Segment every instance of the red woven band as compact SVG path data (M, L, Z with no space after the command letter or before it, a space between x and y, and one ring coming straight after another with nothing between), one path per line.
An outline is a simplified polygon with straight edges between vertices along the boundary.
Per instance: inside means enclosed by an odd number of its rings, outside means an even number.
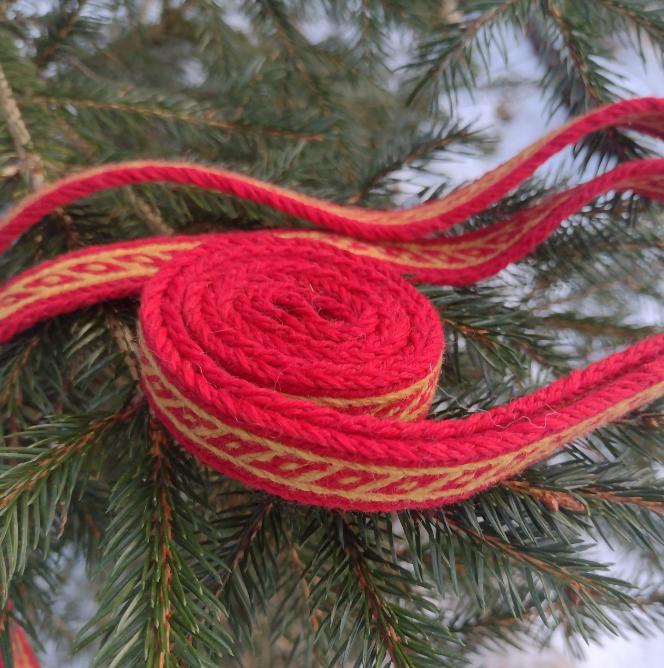
M10 639L12 651L13 664L14 668L40 668L39 663L26 635L22 628L18 624L13 624L10 630ZM3 662L0 656L0 668L3 668Z
M110 298L140 294L141 350L144 388L154 411L181 444L210 465L260 489L303 502L364 511L436 506L463 499L547 456L564 444L664 394L664 335L655 336L510 404L461 420L423 420L433 396L443 351L442 328L433 308L399 273L420 281L462 285L486 277L525 255L569 215L602 192L627 189L664 199L664 159L629 162L591 181L539 201L514 216L474 232L446 239L421 239L428 233L446 229L498 200L559 149L602 127L618 125L661 137L664 120L664 99L639 99L602 108L558 130L476 182L440 200L406 211L384 212L337 206L228 172L174 163L126 163L85 171L50 186L24 201L0 224L0 245L4 247L50 211L89 194L129 183L168 181L213 189L264 204L338 232L296 230L148 239L73 252L24 272L0 288L0 342L43 319Z

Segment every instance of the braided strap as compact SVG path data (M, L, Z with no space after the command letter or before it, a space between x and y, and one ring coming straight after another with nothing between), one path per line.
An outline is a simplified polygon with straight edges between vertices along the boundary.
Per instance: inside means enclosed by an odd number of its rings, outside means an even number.
M564 444L664 394L664 335L655 336L507 405L460 420L424 420L435 391L443 352L442 326L432 305L402 277L445 284L466 284L482 279L527 254L567 217L596 196L610 190L631 190L664 200L664 159L629 162L584 184L553 195L486 228L450 238L423 239L483 209L518 185L552 154L594 130L616 124L661 137L664 117L664 99L643 99L618 103L594 112L549 135L486 176L440 200L405 211L379 212L330 204L233 173L177 163L124 163L85 171L54 184L22 202L0 225L0 247L4 247L53 209L100 190L139 182L166 181L195 185L249 199L334 230L286 230L148 239L74 251L22 273L0 288L0 342L46 318L112 298L140 294L140 345L143 386L154 412L182 445L213 467L255 487L301 502L365 511L437 506L463 499L550 455Z

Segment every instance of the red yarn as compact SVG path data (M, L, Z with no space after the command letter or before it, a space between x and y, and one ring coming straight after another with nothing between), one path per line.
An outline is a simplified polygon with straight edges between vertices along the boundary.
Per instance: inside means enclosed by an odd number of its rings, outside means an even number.
M655 336L505 406L459 420L423 420L435 390L443 348L442 327L431 305L394 268L418 280L457 284L479 280L527 254L568 215L599 194L612 189L629 189L664 199L664 160L633 161L575 188L556 194L484 229L452 238L404 242L447 227L498 200L556 151L592 130L615 124L658 135L664 118L664 100L646 99L623 102L595 111L548 136L482 179L438 201L409 210L390 213L340 207L227 172L173 163L130 163L103 167L70 177L28 198L0 224L0 244L6 245L51 210L88 194L127 183L164 180L218 189L374 242L324 232L296 230L150 239L91 248L65 255L20 274L0 289L0 342L45 318L111 298L141 293L140 325L143 384L153 410L181 444L210 465L256 487L303 502L362 511L436 506L463 499L551 454L562 445L664 394L664 335Z
M189 164L150 162L123 163L86 171L62 180L26 199L0 227L0 252L28 228L52 210L93 193L122 185L164 180L216 190L255 202L357 238L372 240L416 240L431 232L444 230L493 204L531 175L539 166L564 147L575 143L589 133L611 126L628 128L663 139L664 98L640 98L620 102L597 109L553 131L483 177L440 199L402 211L382 211L340 206L269 184L237 173ZM575 200L582 203L608 189L634 189L646 195L662 196L661 177L663 168L660 160L641 160L623 165L582 187L568 192L576 194Z
M13 664L14 668L40 668L37 658L23 629L19 625L13 624L10 630L10 639L12 651ZM0 656L0 668L3 668L3 660Z

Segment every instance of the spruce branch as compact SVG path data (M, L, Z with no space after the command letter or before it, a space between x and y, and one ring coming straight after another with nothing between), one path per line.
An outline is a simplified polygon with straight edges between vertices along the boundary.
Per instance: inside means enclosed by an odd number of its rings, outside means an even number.
M514 617L510 611L498 605L492 605L487 609L481 609L474 606L460 606L450 621L450 627L463 638L470 655L481 654L483 649L495 650L504 647L528 648L539 649L549 644L556 628L563 627L564 636L575 655L580 656L583 650L574 643L573 628L565 614L564 608L555 602L545 604L542 609L546 617L556 621L555 626L543 627L540 622L540 609L532 608L520 618ZM626 635L625 629L643 636L650 635L652 628L661 628L664 620L664 609L661 591L656 590L635 599L635 606L633 610L620 610L615 612L613 618L620 635ZM592 626L592 619L586 619L589 633L594 640L598 639L598 629Z
M48 108L53 106L64 108L68 107L103 112L114 112L118 114L130 114L140 118L152 118L169 123L175 122L193 126L219 129L229 132L257 134L306 142L322 142L322 136L318 133L310 133L271 127L263 127L244 123L232 122L218 118L218 113L214 110L208 110L202 113L195 113L184 111L166 109L162 106L150 106L128 102L109 101L78 98L70 96L62 97L35 95L30 95L29 102Z
M542 503L550 512L557 512L562 509L574 512L580 512L585 513L588 507L577 497L566 491L545 488L536 486L522 480L511 480L501 484L502 486L514 492L526 494Z
M661 480L637 463L629 467L624 463L611 462L581 463L572 459L557 465L528 471L518 479L499 485L506 495L497 494L492 497L497 504L515 504L514 495L526 504L532 517L537 517L540 526L547 516L553 529L558 521L563 526L576 532L594 532L609 544L625 542L631 547L637 547L648 558L661 550L664 508L664 494Z
M108 577L99 594L100 607L96 615L81 632L80 649L101 638L101 645L92 665L113 667L144 665L150 668L174 668L185 663L192 666L210 668L232 653L229 638L220 625L226 613L218 600L207 587L218 580L219 561L215 553L203 544L203 522L207 511L194 491L196 483L191 462L180 454L155 422L140 411L129 426L131 438L125 455L133 463L118 480L112 493L112 519L103 540L104 564Z
M356 205L362 202L381 181L394 171L406 168L417 161L424 161L431 158L436 153L457 145L468 145L480 140L480 136L466 125L452 125L443 129L438 137L425 137L406 147L404 151L390 155L376 163L371 172L363 180L359 189L351 196L345 199L346 204ZM393 147L389 147L391 151L394 151Z
M62 44L71 33L80 17L80 15L88 3L88 0L76 0L75 5L72 9L63 16L56 29L52 40L38 50L35 60L35 65L41 69L46 66L61 47Z
M415 82L407 99L407 104L414 104L428 88L438 92L439 87L454 90L460 83L468 86L472 81L472 67L470 67L473 49L481 33L516 10L522 4L521 0L504 0L488 2L484 1L469 3L466 12L466 18L458 23L443 23L438 25L430 38L419 47L418 61L408 67L425 70Z
M535 50L539 54L547 68L547 73L542 86L552 92L552 109L564 105L572 116L613 100L621 90L618 79L597 57L607 56L604 48L594 33L588 29L593 23L585 9L559 0L548 0L542 4L543 18L532 12L527 24L527 33ZM587 162L592 154L601 157L614 156L622 161L641 154L643 150L639 143L615 128L609 128L582 143L588 151Z
M250 522L245 526L233 551L229 566L229 573L233 572L245 558L248 551L252 543L262 528L267 517L272 511L274 507L274 503L271 499L267 499L258 506L254 515Z
M2 369L3 387L0 393L0 406L8 405L11 398L13 397L15 402L20 403L21 395L21 388L19 384L21 372L28 362L33 352L39 344L39 338L33 335L15 358L10 359L7 367Z
M652 492L645 492L639 493L637 490L625 489L616 490L603 488L598 485L578 490L580 494L590 499L595 499L614 504L636 506L656 514L664 516L664 499L660 500L651 500Z
M0 450L0 516L3 528L0 532L0 571L2 575L0 598L5 604L12 578L24 572L29 553L40 545L42 554L49 554L52 527L57 526L56 535L62 535L66 521L67 511L80 476L84 474L93 449L105 440L107 433L135 413L136 405L130 406L93 422L65 419L34 427L18 435L30 439L30 445L21 447L5 447ZM60 442L53 443L53 434L60 434ZM61 433L70 431L70 437L62 439Z
M445 512L421 513L413 512L399 516L409 544L417 547L421 541L428 557L421 567L440 586L451 583L464 601L475 600L474 604L486 609L493 597L516 617L526 614L533 607L537 609L544 625L549 623L543 606L555 601L576 632L586 638L590 628L597 625L615 632L615 625L607 615L607 610L625 610L633 603L626 583L606 573L606 567L582 556L584 548L578 541L578 530L563 521L576 514L553 513L540 506L539 511L498 496L495 490L476 497L475 504L465 504Z
M566 330L573 330L582 334L597 337L608 337L622 341L636 341L656 333L656 328L647 326L635 326L616 322L612 319L596 317L588 317L580 316L572 312L562 312L549 315L542 315L541 320L542 326Z
M138 384L140 377L139 354L135 335L123 321L110 311L106 310L105 315L106 321L114 339L122 355L128 370L134 382Z
M307 53L310 44L289 18L286 4L281 0L252 0L256 5L258 16L272 26L275 35L286 57L292 64L295 71L307 88L311 92L316 103L324 113L329 113L329 102L324 93L320 82L303 58L303 54Z
M571 18L562 11L557 0L549 0L544 5L546 13L554 24L561 38L569 56L570 61L587 98L586 107L598 106L610 99L606 90L606 80L598 75L597 66L590 58L590 38L585 29L579 21L573 22Z
M128 189L127 194L128 199L138 211L152 233L159 236L170 236L175 232L163 218L157 208L138 196L134 191Z
M208 44L212 45L212 52L225 71L229 71L230 61L234 54L232 49L228 49L229 35L229 28L224 20L223 13L223 9L213 0L201 0L194 2L185 1L181 7L192 6L198 6L200 11L204 14L206 20L199 24L199 31L198 40L201 45ZM201 47L201 53L202 57L209 56L207 49Z
M601 579L583 570L575 569L576 564L584 565L571 555L567 565L563 565L567 560L560 559L553 561L541 551L537 551L508 543L504 540L495 536L467 527L445 515L444 522L455 535L471 539L475 544L488 546L492 550L504 555L512 561L527 567L531 567L545 576L549 576L555 580L563 583L579 595L583 594L590 597L600 594L608 594L616 600L623 603L628 602L629 598L623 593L616 589L608 589L607 585L627 586L624 582L614 579Z
M173 538L172 515L168 491L172 481L169 462L164 458L165 436L160 426L152 419L149 426L151 448L150 453L152 460L152 479L157 496L153 513L151 530L155 533L154 540L157 547L152 556L154 563L146 566L159 574L156 594L153 594L151 602L155 617L154 624L148 624L146 628L148 635L145 639L147 665L164 667L172 652L170 619L174 612L170 589L173 572Z
M664 39L664 21L659 10L655 7L649 7L647 2L645 3L640 0L602 0L596 3L598 13L605 13L614 14L618 21L618 26L626 30L628 38L631 27L637 30L637 47L642 55L641 36L642 32L651 38L653 46L661 49L661 43Z
M461 372L460 366L462 362L471 368L480 365L480 369L485 378L491 378L497 382L509 372L520 381L527 380L529 372L527 361L534 360L555 373L563 372L567 366L560 354L553 348L551 332L525 304L507 305L500 290L465 291L451 292L432 287L421 288L439 311L441 319L450 332L455 334L453 351L448 356L448 369L459 376ZM459 352L463 344L463 359Z
M12 504L15 509L80 466L71 494L40 525L49 536L51 559L29 542L25 570L10 583L16 621L43 638L48 632L32 611L48 606L32 573L39 569L57 587L54 559L71 549L94 568L93 534L105 547L99 613L86 629L82 644L99 641L98 666L208 666L250 662L253 648L267 647L272 665L376 665L451 666L493 640L525 645L528 637L542 643L558 627L570 638L599 639L604 629L654 628L662 616L661 580L662 492L656 469L664 457L661 405L656 404L574 443L554 459L441 514L343 514L291 504L256 492L204 468L157 429L143 408L104 433L20 494ZM113 22L96 21L93 2L76 18L78 0L66 0L51 12L19 2L4 16L1 65L45 171L65 175L83 164L149 155L221 164L326 198L388 208L395 205L395 172L407 166L436 180L432 159L475 145L474 137L419 102L430 94L434 109L473 81L530 17L548 73L541 87L572 114L596 103L587 85L608 98L618 94L603 36L649 38L657 49L663 37L656 8L636 0L531 3L482 0L460 3L431 0L363 2L360 16L340 2L241 2L232 13L213 0L164 3L153 15L140 15L146 4L103 4ZM603 348L648 335L651 330L631 325L625 290L657 299L655 275L662 259L661 221L644 200L603 198L572 218L526 261L473 289L418 288L433 300L447 326L447 363L433 411L438 418L462 417L530 391ZM0 395L6 417L7 467L21 467L42 438L44 450L68 444L125 406L136 392L134 302L62 316L2 348ZM148 186L99 196L67 208L65 220L47 221L13 248L2 269L6 276L64 249L160 234L294 224L261 208L190 189ZM631 593L583 552L584 545L604 540L649 565L653 588L635 580ZM7 124L0 125L0 187L8 204L26 174ZM463 225L465 231L503 219L551 189L538 181ZM419 47L410 68L387 77L396 61L391 37L408 34ZM313 15L325 17L325 32L319 42L303 23ZM585 145L589 155L621 157L592 140ZM24 428L39 421L50 426L42 436ZM33 64L46 53L47 66L35 77ZM561 11L562 27L547 13L549 5ZM406 111L405 97L423 84Z
M307 608L309 615L310 624L313 632L317 633L320 627L320 620L323 614L321 610L317 608L310 609L309 604L311 597L311 589L308 580L305 576L305 565L303 562L297 545L292 544L289 553L290 561L295 571L298 580L298 584L301 589L303 597L303 601ZM321 656L316 656L321 664L322 662ZM313 651L318 652L316 646Z
M403 640L397 632L391 619L390 611L372 577L371 570L358 547L354 535L346 522L342 520L343 532L343 548L350 562L352 571L357 581L358 586L365 599L371 614L371 618L378 628L386 649L393 664L399 667L406 664L406 659Z
M428 588L406 568L380 554L380 546L370 547L357 531L365 524L359 516L339 514L331 518L333 524L324 527L304 572L311 590L311 608L319 610L318 643L328 648L329 666L343 665L351 656L357 657L357 665L384 665L388 661L397 668L458 666L458 649L446 626L440 621L437 607L430 601Z
M214 523L216 539L209 546L217 552L222 569L216 581L210 585L213 595L223 603L224 607L233 613L226 620L238 646L251 644L252 630L258 614L265 611L269 600L278 589L281 568L278 563L279 542L282 529L279 504L273 499L262 494L248 499L243 493L235 503L224 495L219 497Z

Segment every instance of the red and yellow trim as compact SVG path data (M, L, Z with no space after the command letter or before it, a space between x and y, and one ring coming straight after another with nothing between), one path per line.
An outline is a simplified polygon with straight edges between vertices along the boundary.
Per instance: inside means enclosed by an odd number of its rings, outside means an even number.
M14 668L40 668L40 665L28 639L23 629L18 624L12 624L10 631L10 639L12 651L12 656ZM0 668L3 668L3 662L0 656Z
M361 510L435 506L464 498L551 454L562 445L664 394L664 335L655 336L531 395L463 420L424 421L437 384L441 355L429 346L415 373L397 369L397 378L376 384L385 390L361 396L347 385L332 384L334 393L325 384L316 397L294 391L252 385L219 365L202 369L216 342L201 353L199 340L183 327L172 333L160 308L187 310L187 324L194 322L181 286L181 304L154 302L140 320L151 327L141 345L144 385L154 411L183 444L203 460L249 484L303 502ZM535 202L511 216L483 228L452 237L430 237L488 207L530 176L548 157L591 132L613 125L664 137L664 100L649 98L618 103L593 112L548 135L484 177L442 199L403 211L372 211L322 201L239 174L184 163L136 162L104 166L72 175L27 198L0 222L0 252L43 216L88 194L128 184L164 181L207 188L252 201L307 220L330 231L296 229L190 237L156 238L73 252L27 271L0 287L0 343L41 320L105 299L158 292L160 277L190 258L200 260L210 253L241 275L236 249L244 249L243 262L263 247L263 261L289 264L294 247L300 250L295 269L346 264L339 276L347 295L365 295L353 276L371 266L412 309L400 327L424 328L438 342L441 329L427 329L435 315L418 303L397 272L417 282L462 285L477 281L524 257L570 215L603 192L630 190L664 200L664 159L630 161L590 181ZM316 344L318 313L305 288L296 307L305 307L309 340ZM326 298L340 298L333 273L329 272ZM235 350L215 350L222 362L235 362ZM264 366L271 369L273 359L284 360L284 351L277 346ZM384 359L376 355L376 368L383 370ZM234 321L250 335L247 323ZM267 323L261 311L254 321ZM217 312L208 314L219 327ZM349 331L362 335L355 323ZM390 322L377 324L385 332ZM207 371L218 378L209 383ZM290 290L298 281L283 284Z
M549 158L566 146L576 143L586 135L608 127L619 127L636 130L659 138L663 137L664 100L658 98L642 98L620 102L597 109L554 130L481 178L440 199L405 210L393 211L370 210L325 201L237 173L184 163L135 162L103 166L72 175L42 189L22 202L0 225L0 250L44 215L43 202L48 201L53 208L65 205L90 193L130 183L141 183L165 180L212 189L272 207L287 214L305 218L316 224L353 236L370 240L412 240L434 231L441 231L483 210L521 183Z
M145 389L154 410L183 445L199 456L203 453L206 463L248 483L289 498L298 499L305 493L309 502L365 510L430 506L437 506L464 498L518 473L526 467L545 458L567 443L664 395L664 379L619 401L557 433L538 438L535 432L531 441L517 450L492 457L453 466L390 466L320 455L310 451L252 433L233 424L225 423L203 407L192 402L167 380L149 350L141 343L141 359Z

